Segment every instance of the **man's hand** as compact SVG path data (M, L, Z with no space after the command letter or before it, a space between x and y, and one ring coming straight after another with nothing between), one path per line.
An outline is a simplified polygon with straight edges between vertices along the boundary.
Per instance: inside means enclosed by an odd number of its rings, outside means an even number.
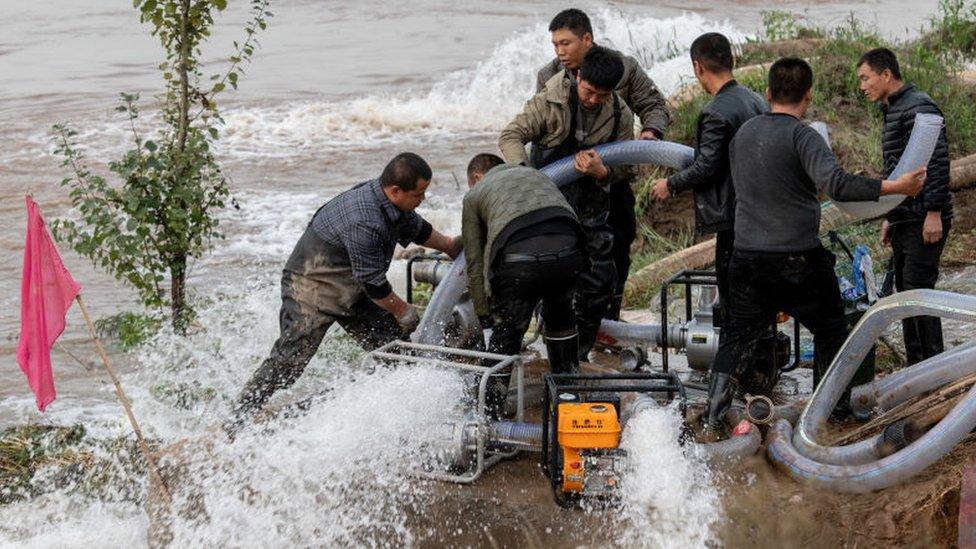
M893 180L886 180L882 182L881 195L900 194L915 197L922 190L927 174L927 170L924 166L915 170L906 173Z
M651 192L652 196L657 200L662 201L668 200L672 196L667 185L667 179L659 179L654 182Z
M655 141L659 140L659 139L655 131L650 129L645 129L640 133L639 138L641 140L648 140Z
M928 245L937 243L941 240L943 233L943 225L940 211L929 211L927 214L923 224L922 233L924 244Z
M880 234L881 241L883 245L891 245L890 236L890 226L888 220L883 220L881 225Z
M452 259L456 259L463 249L463 243L461 235L456 235L452 240L450 247L444 252Z
M412 334L418 327L420 320L419 314L416 307L408 304L403 310L395 319L405 334Z
M593 177L599 180L606 178L609 174L609 170L604 164L599 154L592 150L585 150L577 153L574 159L574 168L581 174Z

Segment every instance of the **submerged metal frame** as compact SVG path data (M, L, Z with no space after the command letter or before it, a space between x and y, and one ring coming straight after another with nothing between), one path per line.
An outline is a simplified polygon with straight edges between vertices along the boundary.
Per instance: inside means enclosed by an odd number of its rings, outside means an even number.
M373 359L379 359L416 364L428 364L480 375L476 413L474 425L478 433L475 446L476 462L475 468L461 475L433 472L419 472L414 475L425 478L462 484L469 484L474 482L489 468L503 460L512 458L518 455L519 449L507 452L490 450L486 447L486 437L481 435L489 429L489 423L486 419L486 392L489 379L507 369L511 369L516 381L516 421L520 422L524 421L524 364L520 355L507 355L395 340L367 353L364 362ZM481 366L460 362L450 358L466 358L495 362L490 366Z

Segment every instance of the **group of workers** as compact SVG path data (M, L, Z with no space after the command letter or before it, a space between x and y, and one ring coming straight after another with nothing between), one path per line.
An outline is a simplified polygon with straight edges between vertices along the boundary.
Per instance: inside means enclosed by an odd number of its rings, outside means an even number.
M594 43L593 29L586 13L572 8L558 13L548 26L557 58L538 70L538 91L499 135L500 155L481 152L467 167L468 191L462 203L462 235L451 238L437 231L416 212L433 177L430 166L413 152L394 156L380 176L339 194L317 210L284 267L279 336L266 360L247 382L231 423L237 429L276 392L296 382L330 327L336 321L367 350L410 335L420 323L417 310L394 292L386 276L397 244L415 243L457 258L464 249L471 300L484 328L491 329L488 351L516 355L539 302L548 357L553 372L574 372L590 354L602 319L618 317L636 229L633 166L607 166L592 147L635 138L635 112L639 122L638 139L662 140L670 120L664 97L635 59ZM834 269L835 257L821 246L819 235L821 191L835 201L863 201L894 193L908 196L882 223L882 238L893 247L896 289L933 288L952 215L945 129L930 163L894 179L874 179L843 171L824 139L802 121L812 101L813 71L801 58L781 58L769 68L766 98L737 83L733 76L734 59L730 40L716 32L697 37L689 50L695 77L711 98L697 118L694 161L687 168L653 183L652 196L663 201L690 189L694 195L696 233L716 235L715 264L722 321L719 350L711 372L705 424L719 429L744 369L751 365L757 342L780 311L791 315L814 334L814 380L819 381L846 336L843 302ZM883 48L866 52L857 65L862 91L883 110L883 174L890 174L906 147L916 113L941 113L929 96L903 82L895 54ZM911 364L943 351L939 319L922 317L905 320L904 333ZM537 169L570 155L581 178L560 188ZM489 413L500 415L507 392L507 379L500 378L488 388Z

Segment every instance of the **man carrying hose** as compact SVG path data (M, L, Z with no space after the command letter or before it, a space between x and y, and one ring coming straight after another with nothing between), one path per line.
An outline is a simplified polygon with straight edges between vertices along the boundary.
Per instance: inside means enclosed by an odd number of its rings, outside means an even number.
M769 70L767 96L772 111L753 118L741 126L730 147L731 170L736 199L734 248L729 271L729 317L724 326L716 359L712 369L706 411L706 427L720 429L742 371L755 363L751 356L758 340L779 310L790 314L814 334L814 384L818 383L846 337L843 302L834 270L835 257L822 246L819 239L820 210L819 191L836 201L877 200L881 195L896 194L916 195L922 188L926 171L924 165L894 180L883 181L847 173L839 165L823 137L801 121L812 102L813 72L802 59L784 58L775 62Z
M559 73L567 72L572 80L577 78L584 56L594 44L593 29L588 16L579 9L572 8L561 11L552 20L548 28L556 57L537 71L537 93L544 90L548 81ZM639 117L641 125L640 139L656 140L662 138L669 122L669 117L665 97L633 56L620 55L624 65L624 73L614 90L625 104ZM612 184L609 191L610 213L609 222L614 234L613 255L617 276L614 294L605 317L616 320L619 316L623 292L630 268L630 249L636 235L635 197L631 185L633 179L621 179Z
M585 236L586 267L578 279L575 302L577 323L579 330L579 358L586 360L614 292L616 277L613 255L613 232L609 223L610 207L610 189L613 184L628 180L634 175L631 167L607 167L592 149L596 145L633 138L633 114L613 91L624 74L624 64L619 54L595 44L589 48L581 64L578 78L574 79L568 71L563 71L547 81L545 89L528 101L523 110L500 134L499 146L506 161L513 164L526 164L538 168L566 156L575 156L575 169L582 177L561 189L580 220ZM525 149L527 143L533 143L533 157L531 161Z
M940 259L950 228L953 211L949 181L949 152L945 128L943 128L928 166L928 174L922 193L916 197L909 196L898 206L890 211L882 223L881 240L892 247L896 290L901 291L912 289L933 289L938 278ZM882 148L885 177L892 172L905 150L913 128L916 114L925 113L943 116L941 111L929 96L909 84L903 83L897 58L890 49L878 48L865 53L858 62L857 70L861 89L869 100L878 102L883 115ZM905 319L902 324L908 364L914 364L944 351L941 322L938 317L922 316Z
M313 357L330 326L337 322L366 349L370 350L412 333L420 322L417 311L394 292L386 276L396 245L413 242L445 252L453 258L461 252L461 238L447 238L414 211L423 201L432 176L430 166L415 153L400 153L388 163L379 178L361 183L325 203L314 215L286 263L282 277L282 304L280 312L280 335L267 358L245 385L228 429L234 433L277 391L293 385Z
M462 203L462 233L470 294L476 311L484 326L493 328L488 351L506 355L518 354L534 310L541 300L546 346L552 372L570 373L578 370L578 337L573 308L574 287L583 263L581 248L582 230L571 207L553 182L533 168L506 164L499 156L480 153L472 159L467 168L469 190ZM488 413L496 417L500 416L507 395L508 375L489 384L487 398Z
M698 37L691 45L690 54L694 72L701 86L713 99L704 106L698 117L695 144L695 160L690 166L666 179L659 179L653 184L652 193L657 200L666 200L689 189L694 192L696 232L701 235L715 233L715 268L720 302L724 313L728 302L728 266L732 256L734 236L733 225L735 199L729 162L729 146L740 126L753 117L768 111L766 101L756 93L737 83L733 77L734 60L731 45L726 37L718 33L707 33Z

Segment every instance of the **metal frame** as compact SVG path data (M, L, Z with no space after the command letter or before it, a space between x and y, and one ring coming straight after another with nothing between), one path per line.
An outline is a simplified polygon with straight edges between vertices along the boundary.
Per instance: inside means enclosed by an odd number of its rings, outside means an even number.
M665 373L669 372L669 363L667 330L668 324L668 290L671 285L682 284L685 288L685 323L690 322L692 318L692 304L691 287L697 285L712 285L717 286L717 276L715 270L682 270L665 281L662 286L660 295L661 307L661 324L665 334L661 339L662 369ZM801 353L800 338L800 322L793 317L794 330L793 345L793 360L781 368L780 372L788 372L794 370L799 366ZM774 365L777 361L777 350L774 339L773 350L773 357ZM774 336L778 329L775 319L772 325ZM728 319L722 318L723 325Z
M485 470L503 460L515 457L520 452L516 450L508 452L487 450L485 437L480 435L490 426L486 419L486 396L487 384L490 378L506 369L512 368L516 382L516 421L520 422L524 421L524 365L520 355L505 355L396 340L382 346L367 354L364 362L371 359L379 359L417 364L433 364L480 375L476 419L474 424L479 433L476 439L476 465L474 469L462 475L432 472L414 473L420 477L463 484L470 484L477 480ZM450 360L457 357L482 360L490 360L496 362L491 366L481 366Z

